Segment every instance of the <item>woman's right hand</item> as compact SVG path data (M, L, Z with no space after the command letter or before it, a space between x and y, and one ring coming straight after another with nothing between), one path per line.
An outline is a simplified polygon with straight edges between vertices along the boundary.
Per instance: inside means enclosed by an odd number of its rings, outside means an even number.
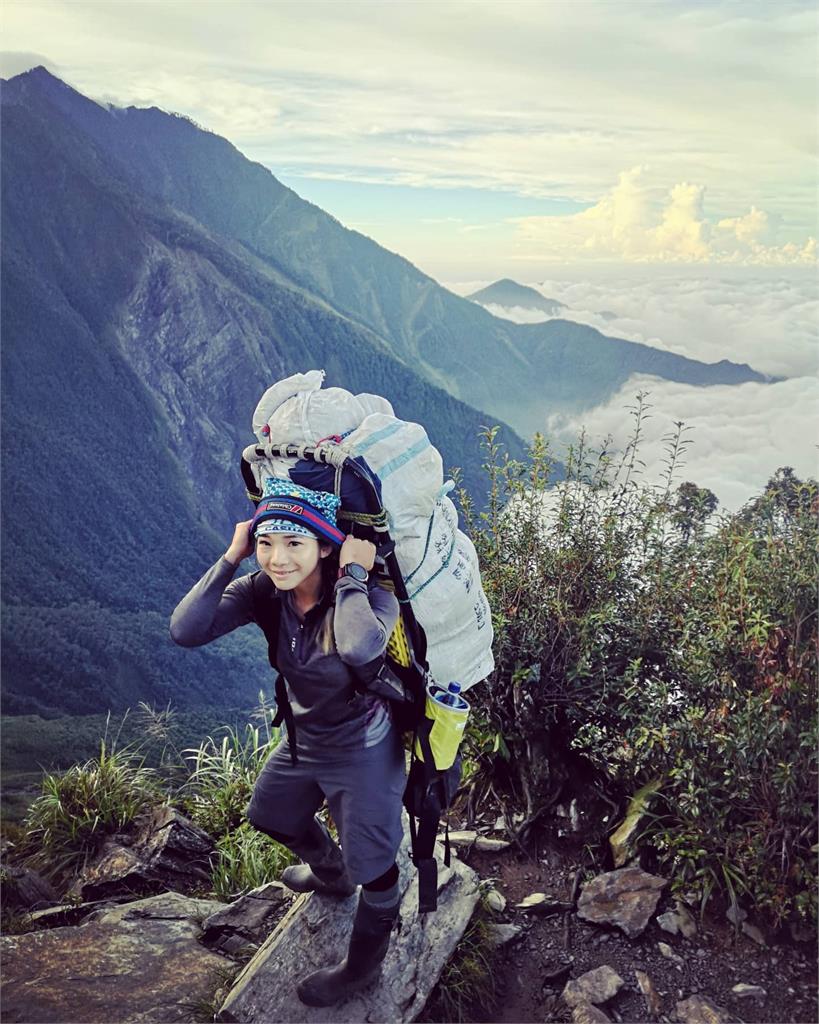
M232 564L237 565L245 558L252 554L254 550L254 542L250 535L250 527L253 520L250 519L236 524L233 537L229 546L223 557Z

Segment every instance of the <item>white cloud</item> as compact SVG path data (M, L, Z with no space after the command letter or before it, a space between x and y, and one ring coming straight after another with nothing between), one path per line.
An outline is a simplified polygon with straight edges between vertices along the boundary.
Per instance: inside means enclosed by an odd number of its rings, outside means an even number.
M721 267L693 267L687 276L646 277L636 268L631 274L617 273L596 280L567 275L529 283L544 296L567 304L558 317L590 325L607 335L643 343L708 362L725 359L745 363L773 376L811 376L819 372L819 301L815 277L803 271L791 271L789 276L780 276L778 271L754 271L752 276L732 277ZM494 314L523 324L555 319L529 309L493 307L487 307ZM455 294L469 295L491 282L474 280L447 285Z
M693 428L685 435L692 440L676 483L687 479L712 489L726 508L735 509L760 492L777 467L790 464L800 476L817 476L817 442L819 438L819 349L816 344L819 307L815 278L804 271L791 271L787 277L772 271L755 271L753 276L731 276L723 268L694 267L686 276L647 278L638 270L590 280L564 275L531 284L545 296L567 304L560 317L591 325L610 336L630 339L712 363L721 359L748 363L759 371L792 378L779 383L700 388L639 376L628 381L608 403L572 419L553 417L547 430L554 441L564 445L574 441L583 425L598 442L609 432L621 447L628 442L632 423L628 410L639 390L649 390L652 416L647 422L642 458L647 462L643 478L655 484L662 478L665 452L662 439L679 419ZM524 323L548 319L530 310L490 308L490 312ZM490 282L472 281L449 285L456 294L468 295Z
M519 257L523 259L615 259L631 262L708 262L756 265L810 264L816 261L816 239L808 236L799 245L789 242L779 246L775 244L777 220L755 207L742 216L719 220L715 226L705 214L705 186L685 182L675 184L662 195L656 185L648 184L643 166L620 172L617 184L590 208L575 214L514 218L520 238Z
M650 418L644 422L644 438L639 455L645 463L641 479L659 485L667 467L666 437L674 428L675 421L683 421L690 429L683 436L692 442L684 454L674 479L674 487L687 479L714 491L724 509L735 510L762 491L768 478L781 466L790 465L801 478L819 475L815 426L819 409L819 382L814 378L801 378L771 385L751 384L698 388L645 377L633 377L608 403L573 420L552 417L546 434L563 446L575 441L583 425L591 441L598 444L610 433L621 451L631 438L633 420L628 410L639 391L649 391Z

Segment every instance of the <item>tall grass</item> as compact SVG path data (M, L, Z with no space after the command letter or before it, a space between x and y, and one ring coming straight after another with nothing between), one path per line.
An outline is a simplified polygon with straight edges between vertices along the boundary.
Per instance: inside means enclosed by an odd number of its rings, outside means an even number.
M126 827L147 807L165 802L155 771L146 767L139 753L132 749L109 749L102 739L98 757L72 767L62 774L46 774L43 779L41 795L32 803L24 822L24 835L20 851L30 865L52 880L65 881L82 868L88 859L96 853L107 836Z

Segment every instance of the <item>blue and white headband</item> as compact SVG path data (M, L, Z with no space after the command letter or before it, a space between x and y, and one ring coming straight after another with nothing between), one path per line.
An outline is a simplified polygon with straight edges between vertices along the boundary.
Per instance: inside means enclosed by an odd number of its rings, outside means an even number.
M269 478L265 483L263 496L258 505L251 526L251 535L255 537L276 533L294 533L325 540L340 547L346 536L337 526L336 521L341 498L328 492L310 490L290 481Z

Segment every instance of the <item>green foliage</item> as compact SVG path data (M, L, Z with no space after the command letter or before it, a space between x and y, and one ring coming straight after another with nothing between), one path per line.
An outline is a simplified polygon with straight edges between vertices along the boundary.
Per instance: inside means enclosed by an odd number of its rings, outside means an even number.
M816 918L816 904L810 881L815 876L817 687L816 670L817 485L781 469L761 495L737 514L716 517L713 495L689 483L674 491L674 476L688 443L681 423L667 436L667 472L659 488L640 483L639 441L648 407L641 394L634 409L634 436L617 460L605 442L599 451L590 450L584 436L569 452L565 480L550 488L553 463L546 441L536 436L526 464L504 456L491 429L484 434L492 492L488 510L478 515L463 496L465 515L479 555L496 631L494 679L476 691L478 728L466 748L478 773L472 787L490 782L535 822L571 787L591 786L623 810L630 795L655 776L663 782L640 842L673 875L675 888L697 891L704 904L715 890L734 900L741 894L776 925L789 917Z
M452 956L445 966L428 1004L425 1015L431 1011L433 1015L430 1019L459 1022L469 1021L477 1014L480 1020L494 1006L498 993L497 980L492 968L493 949L490 930L491 914L479 903Z
M144 746L116 748L127 719L122 722L113 743L101 742L99 757L60 773L48 772L42 778L42 793L32 804L21 829L15 830L18 848L29 864L60 883L67 883L97 851L107 834L126 828L146 806L173 801L217 841L212 878L213 891L219 899L231 899L278 876L293 859L289 851L252 828L243 816L259 771L278 739L268 728L270 709L263 694L259 694L260 704L251 714L264 725L225 726L224 735L207 737L196 747L179 752L177 741L180 721L170 706L158 711L143 704L138 715ZM145 765L146 747L158 768Z
M83 866L87 859L98 850L106 836L127 826L146 807L164 802L165 798L157 784L156 772L145 766L142 757L132 749L108 749L103 739L98 757L80 765L75 765L61 775L48 773L43 778L41 795L34 801L24 822L25 834L20 851L28 863L50 879L63 882Z
M248 723L243 734L231 726L219 741L209 737L197 748L184 751L189 764L189 778L184 788L184 804L193 821L216 839L221 839L240 827L244 819L244 812L250 798L255 781L274 744L270 734Z
M269 710L264 695L260 694L260 705L254 714L263 721L262 727L247 723L243 733L232 727L218 740L209 737L197 748L184 752L188 760L189 776L183 788L183 803L192 820L217 840L216 857L212 874L213 891L219 899L231 900L253 888L275 879L294 858L288 849L255 830L245 819L245 812L256 778L279 738L268 730Z
M294 855L285 847L256 830L249 823L245 822L221 837L217 844L217 860L212 873L213 891L217 898L226 901L231 901L252 889L278 878L285 867L294 862Z

